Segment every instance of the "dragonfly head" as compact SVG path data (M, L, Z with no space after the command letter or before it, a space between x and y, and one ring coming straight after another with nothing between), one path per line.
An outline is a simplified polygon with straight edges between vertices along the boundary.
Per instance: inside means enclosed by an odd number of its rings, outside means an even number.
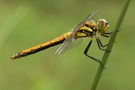
M106 31L109 27L108 21L104 19L99 19L97 25L97 31L101 33L107 32Z

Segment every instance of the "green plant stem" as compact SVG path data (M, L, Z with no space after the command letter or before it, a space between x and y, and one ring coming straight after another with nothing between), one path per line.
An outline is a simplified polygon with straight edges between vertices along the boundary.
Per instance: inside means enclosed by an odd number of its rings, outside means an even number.
M114 31L114 33L111 37L108 44L107 49L107 51L105 52L102 58L102 62L105 67L107 61L110 54L110 52L106 52L109 51L111 51L113 46L115 42L116 37L120 29L120 27L121 25L127 10L130 2L130 0L126 0L128 1L126 2L125 5L122 10L117 22L113 31ZM101 76L104 69L101 65L100 65L98 69L93 82L90 90L96 90L96 88L99 82Z

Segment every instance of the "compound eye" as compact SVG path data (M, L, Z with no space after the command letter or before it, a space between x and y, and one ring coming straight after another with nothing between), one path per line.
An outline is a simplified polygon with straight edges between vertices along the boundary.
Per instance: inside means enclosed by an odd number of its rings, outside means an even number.
M107 26L108 26L108 21L104 19L99 19L98 24L99 24L104 27Z
M97 28L99 32L103 33L109 28L109 24L107 20L103 19L99 19L97 24Z
M107 27L109 24L107 20L106 25Z

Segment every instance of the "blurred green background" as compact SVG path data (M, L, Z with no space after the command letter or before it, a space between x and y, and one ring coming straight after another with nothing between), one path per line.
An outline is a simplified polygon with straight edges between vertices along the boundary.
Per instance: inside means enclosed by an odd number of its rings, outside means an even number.
M78 46L61 55L55 55L54 53L58 46L50 48L46 50L30 56L21 59L17 61L10 60L10 56L22 50L30 47L45 42L65 33L77 24L89 14L92 13L98 9L101 9L99 13L93 19L97 21L100 18L104 18L108 20L110 25L109 31L112 31L116 23L121 10L125 3L125 0L56 0L1 0L0 3L0 90L89 90L93 80L99 64L95 62L83 55L83 51L90 39L88 38L83 40L83 42ZM135 0L131 1L131 2L124 20L121 27L121 31L119 33L115 44L111 53L105 69L100 82L96 90L135 90L135 34L134 26L135 22L134 18L135 14L134 7L135 9ZM98 49L95 42L89 53L95 57L101 58L103 52ZM102 38L103 43L107 43L108 39Z

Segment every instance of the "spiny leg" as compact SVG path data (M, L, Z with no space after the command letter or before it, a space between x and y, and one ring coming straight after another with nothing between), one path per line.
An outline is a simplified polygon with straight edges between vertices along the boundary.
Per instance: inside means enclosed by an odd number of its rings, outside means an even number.
M112 35L100 34L103 36L107 38L108 38Z
M107 46L108 44L103 45L100 39L98 38L96 39L98 43L99 43L102 48L103 46L103 48Z
M109 37L113 35L115 33L121 31L119 30L114 30L116 31L109 32L105 32L102 34L101 35L108 38Z
M107 44L105 45L102 44L99 38L96 38L97 43L100 50L106 51L107 50L103 48L107 46Z
M115 32L106 32L102 34L101 35L108 38Z
M112 52L103 48L105 47L109 44L103 45L99 38L96 38L96 39L99 49L105 51L110 52Z
M88 52L92 43L92 40L91 40L84 51L84 54L88 57L97 62L101 64L100 65L104 68L104 66L101 61L89 55L88 56Z

